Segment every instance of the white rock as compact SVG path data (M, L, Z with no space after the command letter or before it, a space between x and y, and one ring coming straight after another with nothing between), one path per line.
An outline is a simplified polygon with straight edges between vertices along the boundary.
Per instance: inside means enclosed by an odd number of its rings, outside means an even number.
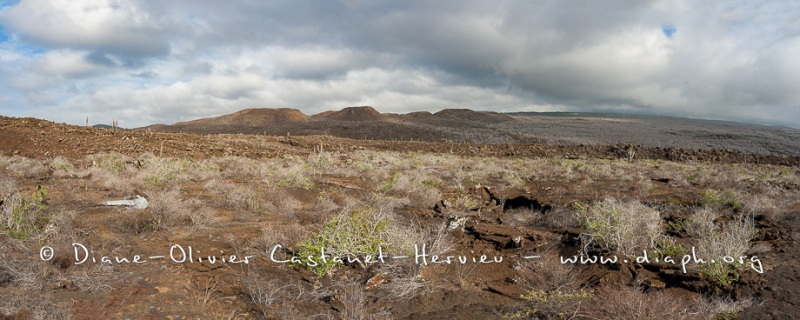
M135 195L137 196L133 199L120 200L108 201L103 204L109 206L126 206L133 207L139 209L146 209L149 205L147 199L139 195Z

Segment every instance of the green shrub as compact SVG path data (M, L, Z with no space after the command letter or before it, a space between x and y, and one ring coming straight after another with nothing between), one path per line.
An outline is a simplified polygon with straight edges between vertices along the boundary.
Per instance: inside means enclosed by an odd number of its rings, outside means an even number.
M721 192L714 190L707 190L701 193L701 206L706 207L719 207L719 206L732 208L731 209L736 212L740 212L743 208L744 204L742 201L738 199L737 195L730 191Z
M303 266L307 266L316 274L321 277L332 272L343 263L330 258L323 262L319 259L324 248L326 255L330 257L338 256L344 259L348 257L357 257L363 261L365 257L370 256L377 259L380 247L390 243L388 228L390 220L377 216L365 209L360 209L348 214L343 214L335 217L325 225L321 231L299 244L300 248L299 256ZM317 266L308 266L311 261L310 256L317 261Z
M48 193L47 187L38 186L37 189L27 194L17 193L11 195L4 199L1 209L3 221L2 228L6 230L11 237L19 239L26 239L31 237L37 233L47 222L47 207L43 200Z
M124 155L114 152L109 153L103 153L98 155L94 157L93 165L102 169L110 173L117 174L122 173L125 169L125 165L126 160Z

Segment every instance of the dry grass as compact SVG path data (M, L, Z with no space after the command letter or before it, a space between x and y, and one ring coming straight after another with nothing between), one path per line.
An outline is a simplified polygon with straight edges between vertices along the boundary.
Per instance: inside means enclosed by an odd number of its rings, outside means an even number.
M236 214L246 217L247 224L232 218L251 238L230 240L237 254L268 255L274 245L281 244L292 253L300 252L298 244L337 214L368 210L367 226L384 221L386 234L377 235L385 242L385 252L407 254L424 242L428 254L443 255L460 248L441 217L430 215L430 206L446 197L455 213L465 213L484 224L492 216L476 212L483 204L467 190L478 183L500 189L519 188L531 191L538 190L535 181L557 180L570 182L577 190L604 179L624 182L625 189L599 190L595 199L617 192L617 198L601 200L578 213L567 207L557 207L545 214L528 210L504 213L503 222L519 228L560 229L582 225L592 231L597 245L633 256L658 244L663 235L658 211L635 200L664 190L668 186L652 182L651 177L670 177L669 188L684 187L718 190L743 205L737 212L730 205L710 206L692 212L685 232L702 255L739 255L747 250L753 227L752 215L762 214L773 220L792 210L797 193L798 176L786 174L782 167L703 164L684 165L663 161L560 160L476 157L360 150L346 153L322 152L261 160L227 156L200 161L157 157L151 154L132 157L114 153L97 154L75 161L59 157L46 161L0 156L0 171L11 174L0 179L0 199L13 206L17 181L47 178L55 184L76 178L97 182L96 186L85 182L77 188L97 188L94 195L129 193L133 187L147 191L151 207L144 210L113 208L117 229L103 230L104 225L87 225L83 211L61 210L70 206L56 206L40 237L22 241L5 238L0 265L0 285L35 292L50 290L54 283L65 283L87 292L107 292L114 269L63 267L61 262L31 264L29 254L38 241L65 243L98 236L96 232L122 233L124 237L153 231L220 230L219 222ZM738 312L748 302L714 298L692 304L658 291L645 292L636 288L601 288L594 292L583 291L580 267L560 263L557 251L543 251L541 259L520 261L513 265L521 283L532 292L530 303L521 307L536 308L536 318L655 318L667 316L683 319ZM307 297L302 285L251 271L238 271L242 276L244 298L252 310L265 317L296 318L311 316L304 308L321 301L320 297L294 302L299 297ZM317 284L334 296L339 313L318 313L319 318L375 319L370 293L358 282L351 282L364 269L350 268ZM396 261L370 267L369 271L387 272L389 280L380 286L377 292L399 302L411 300L443 283L421 277L425 267ZM462 290L477 289L471 281L481 268L469 264L453 266L448 278ZM198 296L201 304L215 304L220 295L216 283L207 283ZM21 309L21 304L0 304L0 311L10 314ZM42 308L26 306L34 315ZM348 248L335 248L349 254ZM353 231L345 228L338 233Z

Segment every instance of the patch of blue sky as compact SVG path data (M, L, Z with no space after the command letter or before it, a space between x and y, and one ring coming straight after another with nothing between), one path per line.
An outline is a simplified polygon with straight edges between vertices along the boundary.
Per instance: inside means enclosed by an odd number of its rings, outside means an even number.
M0 8L3 8L17 5L20 1L18 0L0 0Z
M9 37L5 32L4 28L1 24L0 27L0 43L3 43L8 41L9 39Z
M667 38L672 38L673 36L677 31L676 27L672 26L674 25L667 24L662 27L662 31Z
M34 46L16 41L12 41L13 47L15 51L26 56L30 57L39 55L46 52L45 48Z

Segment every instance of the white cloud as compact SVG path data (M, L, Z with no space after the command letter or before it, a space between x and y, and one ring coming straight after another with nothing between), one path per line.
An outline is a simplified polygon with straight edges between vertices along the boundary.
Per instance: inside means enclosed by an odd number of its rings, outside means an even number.
M45 53L37 57L35 63L34 72L49 76L58 76L69 77L86 75L98 71L102 67L89 63L86 59L87 53L70 50L58 50Z
M47 48L69 48L99 50L123 55L162 54L169 50L161 35L163 31L149 13L143 11L136 6L137 1L112 0L26 0L0 14L0 22L20 35L22 39Z
M28 0L0 11L0 23L11 40L0 45L0 94L10 97L17 114L31 113L54 120L78 123L89 113L101 118L113 113L128 127L229 113L245 107L296 107L310 113L356 105L372 105L383 111L399 112L454 107L501 110L609 110L800 125L800 92L794 88L800 79L800 5L757 0L720 3L680 1L505 1L493 4L481 1L285 2L218 1ZM670 38L662 32L666 24L677 30Z

